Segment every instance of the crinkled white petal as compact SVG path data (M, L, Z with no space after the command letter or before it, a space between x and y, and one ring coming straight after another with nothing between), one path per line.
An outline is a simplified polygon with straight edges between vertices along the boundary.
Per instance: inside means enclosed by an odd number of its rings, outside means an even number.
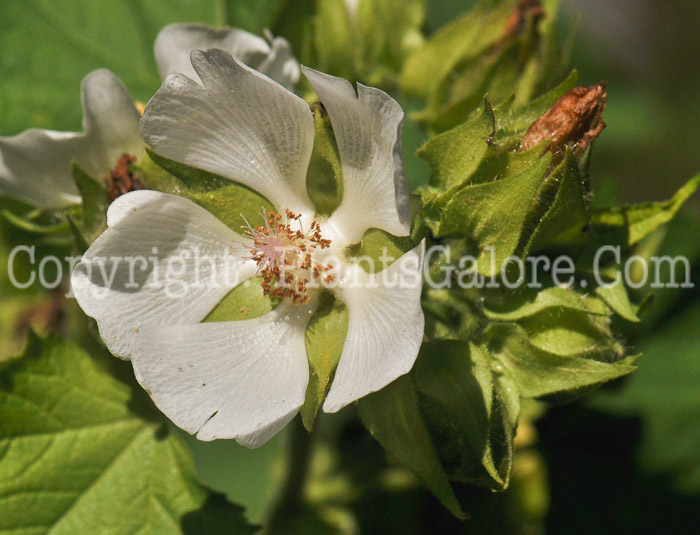
M98 70L87 75L82 82L83 120L84 133L66 133L47 130L31 129L13 137L0 138L0 193L20 199L42 208L59 208L80 203L80 196L72 178L71 162L75 160L82 169L95 178L99 178L113 168L122 153L136 154L142 150L143 144L139 136L139 114L128 92L118 78L108 70Z
M88 74L82 81L83 125L87 147L84 152L73 157L81 168L95 179L112 169L121 155L125 153L137 156L144 148L139 132L140 115L130 94L118 77L106 69L99 69Z
M233 438L247 447L258 447L268 440L292 419L304 402L309 376L304 332L316 304L298 306L283 304L266 315L250 320L189 325L150 326L142 329L137 338L132 360L138 381L149 393L160 410L177 425L202 440L226 439Z
M336 296L346 304L349 316L348 332L331 388L323 406L325 412L336 412L353 401L378 390L410 371L418 354L422 341L424 326L424 318L420 302L422 283L424 243L403 255L389 267L372 277L356 266L352 273L355 277L348 276L336 292Z
M71 169L71 162L77 154L84 152L86 146L84 134L57 132L48 130L30 129L16 136L0 138L0 195L12 197L41 208L59 208L79 204L81 199L73 179Z
M280 210L284 208L309 214L313 208L306 192L306 173L313 146L314 126L310 108L303 100L222 50L213 49L206 52L194 51L191 56L193 66L204 86L181 74L170 74L149 103L141 122L141 136L157 153L167 158L226 177L246 185L264 195Z
M286 39L279 37L274 37L267 31L266 36L270 43L270 53L260 64L256 66L246 62L249 65L290 90L296 85L300 77L300 65L294 55L291 45Z
M226 51L237 57L248 66L255 68L267 58L270 52L270 47L264 39L241 29L233 28L215 28L197 23L174 23L163 28L159 33L155 41L154 48L155 59L162 79L171 73L181 73L195 80L200 80L190 62L190 55L193 50L205 50L216 48Z
M367 228L379 228L397 236L409 235L410 217L409 199L401 155L401 134L403 111L398 103L381 90L357 84L357 93L348 81L316 71L306 67L301 68L327 110L331 120L339 151L343 175L343 196L342 203L331 217L331 223L346 233L349 241L359 241Z
M72 289L79 304L88 315L96 319L103 339L112 353L122 358L131 359L134 337L143 326L154 324L195 323L201 321L231 289L254 274L255 263L241 259L240 237L207 211L187 199L154 191L142 190L121 196L111 205L108 214L108 229L90 246L72 275Z

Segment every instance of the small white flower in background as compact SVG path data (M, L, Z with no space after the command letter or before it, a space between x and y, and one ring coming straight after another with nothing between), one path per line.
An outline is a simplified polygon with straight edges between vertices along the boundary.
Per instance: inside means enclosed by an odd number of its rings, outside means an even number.
M81 87L84 132L78 133L31 129L12 137L0 138L0 194L20 199L40 208L60 208L81 203L81 198L72 176L71 162L75 161L89 176L100 177L111 170L123 153L136 154L144 150L138 127L140 116L128 91L117 77L108 70L101 69L90 73L83 79Z
M97 320L103 339L114 354L131 360L138 380L162 411L177 425L201 439L234 438L243 445L255 448L268 440L293 418L303 404L310 374L305 345L305 329L318 306L320 290L313 282L328 283L329 290L348 307L349 325L340 360L323 409L329 413L383 387L411 369L421 345L424 323L420 300L422 281L423 243L373 277L345 256L346 247L360 241L368 228L378 228L401 237L409 234L409 202L399 149L403 111L385 92L358 84L357 94L349 82L307 68L302 69L330 115L340 155L344 182L342 203L329 218L318 218L306 191L306 175L314 140L314 120L308 103L219 49L192 53L192 63L203 85L183 75L170 75L150 102L141 121L143 139L160 155L228 178L262 193L273 205L257 227L247 226L243 236L235 233L204 209L184 198L151 191L131 192L110 205L107 230L93 243L72 276L73 291L85 312ZM228 269L240 282L261 274L265 291L283 298L281 303L266 315L245 321L201 322L231 289L223 275ZM128 264L119 257L148 257L158 250L159 260L185 259L178 278L187 292L176 296L165 292L153 267L140 272L138 288L130 284ZM199 276L211 276L216 283L196 286L194 249L206 260L199 269ZM115 274L110 285L103 273Z
M246 65L268 76L288 89L292 89L300 78L300 66L293 54L290 43L286 39L279 37L273 37L271 33L265 31L265 39L240 29L232 28L214 28L201 24L184 24L174 23L162 29L156 39L154 47L155 56L159 71L163 78L173 72L182 73L198 81L197 75L191 64L190 57L191 50L204 50L213 48L225 50L238 58Z
M139 134L140 115L131 96L120 80L108 70L102 69L91 72L83 79L81 87L83 115L83 133L31 129L11 137L0 137L0 195L18 199L40 208L63 208L81 203L81 198L72 176L71 162L75 161L87 174L97 179L105 178L115 166L122 154L140 155L144 147ZM163 77L171 72L182 72L197 79L188 57L193 49L215 47L224 49L238 56L246 63L287 87L292 87L300 77L299 65L293 56L289 43L284 38L274 38L268 34L269 43L262 38L236 28L213 29L200 24L173 24L163 28L156 39L154 51L159 71Z

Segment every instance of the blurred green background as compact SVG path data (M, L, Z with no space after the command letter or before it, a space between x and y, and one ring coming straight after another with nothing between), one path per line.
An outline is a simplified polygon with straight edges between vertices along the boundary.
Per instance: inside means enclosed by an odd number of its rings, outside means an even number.
M472 519L463 525L448 517L425 491L374 458L384 457L381 451L357 425L354 415L320 422L322 439L312 481L312 495L329 504L324 513L338 523L349 522L341 511L354 510L363 533L469 533L634 534L679 533L696 529L700 500L700 311L697 289L657 296L659 307L640 327L618 326L631 345L645 354L634 377L573 405L551 409L536 424L538 441L526 449L547 464L518 479L504 496L467 488L460 490ZM673 0L563 0L562 28L577 27L572 59L584 85L608 79L607 128L595 144L592 165L593 184L603 197L635 202L665 199L700 168L700 4ZM231 16L220 2L173 0L167 2L4 0L0 3L0 135L13 135L29 127L80 130L79 80L94 68L107 67L119 75L136 98L145 102L160 84L152 55L152 43L159 29L171 21L195 21L218 25ZM286 432L253 453L231 442L202 443L188 437L202 481L247 507L250 520L259 520L275 496L284 468ZM694 260L693 271L697 285L700 262L700 198L695 196L678 222L656 238L665 244L662 250L686 254ZM19 296L9 291L3 268L0 284L3 345L15 340L6 315L33 305L36 295ZM472 5L470 1L428 0L426 31L428 35ZM424 140L416 125L407 120L405 143L410 183L419 185L427 176L426 166L410 155ZM241 0L232 11L238 25L257 31L265 24L251 7L257 2ZM516 501L524 521L510 524L499 513ZM27 238L3 224L3 247ZM381 465L382 478L354 482L348 474L375 473ZM340 476L328 476L331 467L339 468ZM393 491L375 495L379 488Z

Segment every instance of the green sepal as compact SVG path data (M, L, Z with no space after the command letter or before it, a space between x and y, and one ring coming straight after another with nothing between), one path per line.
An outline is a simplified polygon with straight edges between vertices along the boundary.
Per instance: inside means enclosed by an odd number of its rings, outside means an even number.
M72 169L73 178L82 198L82 206L80 218L76 221L86 242L91 243L107 228L107 211L109 205L107 195L107 188L96 179L90 176L82 170L76 162L72 162Z
M305 402L301 409L302 422L308 431L312 430L316 417L330 388L335 371L341 356L345 341L348 327L348 314L347 307L341 302L333 298L330 294L324 293L319 308L310 321L305 333L306 349L310 373Z
M417 151L417 155L426 160L432 170L430 185L435 188L447 190L459 184L468 183L470 178L486 156L495 133L495 118L489 100L485 97L483 106L475 115L460 125L448 131L431 138Z
M345 254L350 262L357 262L365 271L377 273L383 269L385 262L387 267L397 260L414 245L410 237L397 237L382 230L372 228L365 233L360 242L349 247Z
M518 323L527 333L529 343L538 348L556 355L585 357L598 360L615 361L621 358L624 354L624 346L616 340L611 331L609 316L595 315L570 309L546 310L522 319Z
M247 187L229 182L229 185L208 192L189 190L182 191L179 195L196 203L211 213L236 233L241 234L246 224L246 219L253 227L264 223L263 215L274 208L272 204L260 195Z
M174 161L159 155L149 148L146 148L146 154L154 163L168 173L181 181L188 189L199 192L206 192L218 189L227 186L231 184L231 180L215 174ZM151 186L160 191L156 184L151 184Z
M545 155L530 168L521 173L496 181L482 184L468 185L456 192L442 209L434 208L437 203L432 199L426 208L436 218L431 225L435 236L463 235L474 241L477 252L476 272L486 276L492 276L499 272L506 259L515 253L521 241L532 209L538 206L538 191L547 173L551 159L550 155Z
M182 164L158 155L150 149L146 149L148 157L170 176L160 176L156 173L144 173L145 186L151 188L185 197L206 209L234 231L240 233L246 219L254 226L261 223L262 212L278 208L273 206L268 200L250 188L218 175ZM173 182L173 177L181 182L181 186ZM144 163L139 168L144 172Z
M69 226L72 238L74 251L80 254L83 254L89 248L89 244L86 240L82 233L81 229L72 216L68 215L66 218Z
M233 288L207 315L203 321L206 322L214 322L235 321L253 319L264 315L272 311L278 303L270 298L264 295L259 279L254 278L246 281Z
M553 185L556 192L551 202L541 202L546 208L546 212L538 220L538 224L529 241L527 248L528 252L535 253L542 251L556 251L560 254L567 253L572 255L580 253L590 237L590 217L589 212L590 196L586 185L580 171L578 162L572 150L566 149L565 157L562 163L555 169L547 180Z
M312 105L315 130L313 149L308 168L306 183L308 194L315 206L317 214L329 215L340 205L343 195L343 182L341 162L330 119L322 106L323 105Z
M636 322L640 321L638 314L639 308L631 303L627 289L622 281L622 276L620 273L619 281L613 284L605 285L596 287L595 293L603 299L610 308L627 321Z

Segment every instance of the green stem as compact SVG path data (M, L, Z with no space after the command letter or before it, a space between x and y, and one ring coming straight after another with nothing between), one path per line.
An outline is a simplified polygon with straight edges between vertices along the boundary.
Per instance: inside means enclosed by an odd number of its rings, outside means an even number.
M310 433L304 428L301 418L297 416L290 425L289 448L289 462L286 477L276 504L270 515L266 533L284 533L284 526L289 525L293 518L304 505L304 492L312 457L313 439Z

